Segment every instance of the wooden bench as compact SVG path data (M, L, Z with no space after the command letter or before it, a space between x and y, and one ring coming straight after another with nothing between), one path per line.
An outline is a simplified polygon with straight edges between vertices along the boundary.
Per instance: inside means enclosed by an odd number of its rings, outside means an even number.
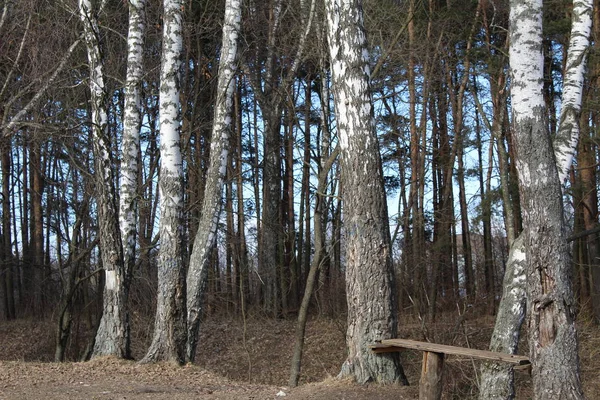
M423 352L422 372L420 380L419 397L420 400L441 400L444 359L446 354L462 356L485 360L510 363L515 365L519 368L525 369L530 367L530 362L528 357L524 356L481 350L424 342L402 339L387 339L370 346L375 353L397 352L407 349L419 350Z

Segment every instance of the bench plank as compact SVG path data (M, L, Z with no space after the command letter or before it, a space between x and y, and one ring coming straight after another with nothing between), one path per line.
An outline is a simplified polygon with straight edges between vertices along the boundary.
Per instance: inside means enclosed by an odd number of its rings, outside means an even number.
M386 339L372 346L373 351L380 353L385 352L398 351L403 348L418 350L422 351L438 353L471 357L481 359L505 362L520 365L526 365L531 363L527 356L514 355L483 350L474 349L424 342L402 339Z

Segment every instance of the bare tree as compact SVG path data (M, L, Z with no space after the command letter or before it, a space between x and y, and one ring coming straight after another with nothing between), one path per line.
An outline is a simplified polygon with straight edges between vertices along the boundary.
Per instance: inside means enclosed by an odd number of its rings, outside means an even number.
M566 236L560 176L562 169L557 167L547 122L547 112L543 96L542 13L542 0L512 0L510 18L510 61L512 81L512 103L514 138L517 154L516 158L520 192L523 203L527 286L530 357L533 365L534 399L582 399L583 395L579 373L578 347L575 324L575 301L571 283L570 264L571 260Z
M115 161L112 152L112 141L108 129L107 97L101 50L98 16L104 5L104 0L98 9L93 8L91 0L79 0L79 8L80 18L83 25L83 34L86 45L89 65L89 81L91 96L91 132L95 164L95 169L100 247L105 279L103 298L103 312L97 332L92 357L110 355L129 358L129 341L127 325L127 277L124 269L120 232L118 222L117 196L114 169Z
M129 5L129 29L127 45L127 72L125 90L125 103L123 119L123 129L120 186L120 211L119 216L123 247L124 264L129 280L135 261L135 252L137 228L137 211L138 179L139 162L138 158L140 142L140 130L142 121L141 106L141 90L143 74L143 40L145 29L145 12L146 0L130 0Z
M564 183L571 165L579 134L578 116L581 109L582 91L586 61L586 49L588 48L591 29L592 0L574 1L570 44L568 50L563 97L558 133L554 140L554 156L556 160L553 164L558 170L560 183ZM495 326L490 345L491 350L512 353L516 352L520 334L521 325L525 317L526 300L525 295L526 282L525 255L525 241L518 237L512 245L505 273L503 296L500 303ZM480 399L514 399L514 380L512 367L487 362L483 367L480 390Z
M207 284L208 271L211 251L216 240L216 233L220 215L223 186L229 155L230 136L233 126L231 112L233 108L233 98L235 87L235 76L237 69L236 59L241 16L241 0L227 0L226 3L218 81L216 102L214 116L209 165L206 175L205 191L200 221L191 256L187 279L187 317L188 329L186 359L192 363L195 358L196 348L202 310L202 304Z
M164 0L162 47L159 111L160 127L160 155L161 161L159 177L160 217L160 246L158 256L158 282L157 305L153 339L149 349L142 362L164 361L185 362L186 327L185 298L185 276L182 257L183 171L180 143L181 120L180 99L180 73L182 62L183 32L182 16L183 4L181 0Z
M397 353L381 357L370 350L369 345L376 340L397 336L397 308L395 278L392 262L386 200L378 141L374 127L372 100L369 88L369 71L361 0L326 0L327 28L336 119L341 153L342 180L344 187L344 218L346 261L346 281L348 312L348 323L347 336L348 356L341 369L340 377L353 377L360 384L372 381L384 383L401 382L407 384Z

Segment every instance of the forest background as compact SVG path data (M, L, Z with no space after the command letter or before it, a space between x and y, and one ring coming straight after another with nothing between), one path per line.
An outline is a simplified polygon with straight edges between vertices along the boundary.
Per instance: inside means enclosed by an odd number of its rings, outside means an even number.
M509 247L523 229L511 121L508 67L508 1L418 1L370 0L364 2L372 94L388 204L398 309L421 322L420 333L429 340L436 336L427 329L441 314L458 312L460 316L495 314L501 297ZM57 323L56 360L90 356L94 346L73 346L72 328L97 331L105 304L101 230L108 229L100 211L103 193L111 193L116 205L123 197L124 143L129 2L103 1L94 27L102 61L107 118L105 142L111 162L100 166L93 131L94 95L90 93L90 38L79 40L86 24L75 1L3 1L0 25L0 81L2 220L0 243L0 319L53 318ZM242 317L294 318L299 313L313 261L318 265L312 313L332 318L346 313L344 243L349 233L344 228L344 183L341 179L324 11L320 2L280 1L243 3L232 107L232 124L217 237L210 249L206 273L206 298L202 314ZM181 2L183 48L180 79L182 187L181 239L177 245L183 272L187 270L202 213L211 149L222 45L224 2L193 0ZM149 1L145 7L140 132L134 187L136 203L135 255L131 259L129 309L150 319L155 315L160 282L158 273L161 213L159 190L161 155L159 112L162 36L166 15L159 2ZM574 287L579 307L595 321L600 317L600 279L596 277L598 260L597 135L598 24L594 24L579 120L581 136L564 195L572 246ZM544 1L544 95L549 133L557 133L570 33L572 2L562 0Z

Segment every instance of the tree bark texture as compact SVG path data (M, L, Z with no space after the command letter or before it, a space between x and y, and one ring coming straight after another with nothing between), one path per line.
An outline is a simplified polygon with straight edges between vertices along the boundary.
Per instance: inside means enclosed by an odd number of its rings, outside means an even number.
M180 101L180 77L182 50L182 11L183 5L181 0L164 0L162 59L161 63L159 108L160 130L160 153L161 161L159 178L160 220L159 230L160 244L158 255L158 281L157 304L153 340L143 362L164 361L183 363L185 359L186 329L185 296L185 276L182 257L183 187L183 170L180 143L181 120Z
M489 349L493 351L515 354L517 350L520 336L520 329L525 317L526 305L525 259L524 235L520 235L512 245L509 255L503 282L503 292ZM505 363L485 362L482 367L479 400L491 400L514 399L515 394L513 366Z
M129 281L135 261L135 253L137 229L137 209L138 181L140 142L140 131L142 119L141 108L141 94L143 74L143 39L145 31L145 8L146 0L130 0L129 5L129 22L127 71L125 91L125 103L123 121L123 130L120 187L120 211L119 216L123 250L124 264L127 278Z
M554 140L554 160L551 167L557 166L560 183L563 183L567 172L571 168L573 150L569 146L576 147L579 134L577 120L572 118L580 113L581 105L581 92L586 55L585 49L589 46L592 1L574 1L571 40L569 46L563 96L564 97L558 132ZM500 304L490 349L508 352L516 350L523 318L520 314L525 300L525 294L520 287L520 282L526 282L525 270L520 268L521 261L513 258L525 253L525 240L520 237L513 243L505 273L503 297ZM501 399L514 399L514 381L511 373L507 368L500 365L490 365L483 366L480 399L496 398ZM500 152L503 153L502 138L497 134ZM513 87L525 86L513 79ZM502 388L492 386L494 382L502 382ZM510 8L523 10L516 2ZM508 182L503 182L503 191L508 190ZM517 25L515 20L512 25L513 29L518 26L522 27L523 23ZM522 270L522 277L518 278L519 270ZM521 32L514 33L521 39ZM522 14L527 18L529 11ZM541 52L541 48L531 50ZM563 271L567 276L569 271ZM524 2L525 7L530 3ZM534 22L541 24L541 20ZM541 37L538 44L541 46ZM535 93L536 89L531 89Z
M346 279L348 310L348 323L347 336L348 356L342 367L340 377L350 376L362 384L371 381L385 383L399 382L407 384L397 353L382 356L374 354L368 347L376 340L395 337L397 333L397 306L395 280L392 262L386 203L378 141L374 127L372 101L369 90L369 72L361 0L327 0L326 4L328 40L332 71L332 83L341 156L342 179L344 186L344 219L346 259Z
M442 353L438 353L423 351L422 371L420 380L419 395L419 399L428 400L439 400L442 398L444 361L445 355Z
M532 373L535 399L582 399L583 395L579 373L578 347L575 324L575 301L571 284L571 261L566 236L566 228L563 215L562 191L547 123L547 115L542 90L543 78L542 31L542 0L512 0L511 4L510 21L510 61L512 80L512 102L514 137L517 156L516 160L523 211L523 224L525 228L526 270L530 356L533 366Z
M556 161L558 167L560 183L564 184L567 179L580 135L579 123L582 101L584 81L584 74L587 62L587 54L589 49L592 26L592 18L593 0L573 0L572 24L562 91L562 99L558 130L553 142Z
M188 330L187 337L186 358L190 363L194 361L201 317L203 296L206 289L210 255L210 251L216 241L216 233L220 215L223 186L228 162L231 131L233 127L231 112L233 108L233 98L235 87L237 44L241 18L241 0L227 0L226 5L217 89L217 95L214 116L209 165L206 175L205 192L200 221L191 256L187 279L187 316Z
M103 312L95 339L92 357L110 355L129 358L129 341L127 325L127 293L126 276L124 268L118 217L117 199L114 169L115 161L111 150L112 142L108 132L107 97L104 82L103 63L101 52L100 34L96 13L90 0L79 0L80 17L83 27L89 65L89 82L91 94L91 130L94 158L97 207L101 255L105 278L103 294Z

